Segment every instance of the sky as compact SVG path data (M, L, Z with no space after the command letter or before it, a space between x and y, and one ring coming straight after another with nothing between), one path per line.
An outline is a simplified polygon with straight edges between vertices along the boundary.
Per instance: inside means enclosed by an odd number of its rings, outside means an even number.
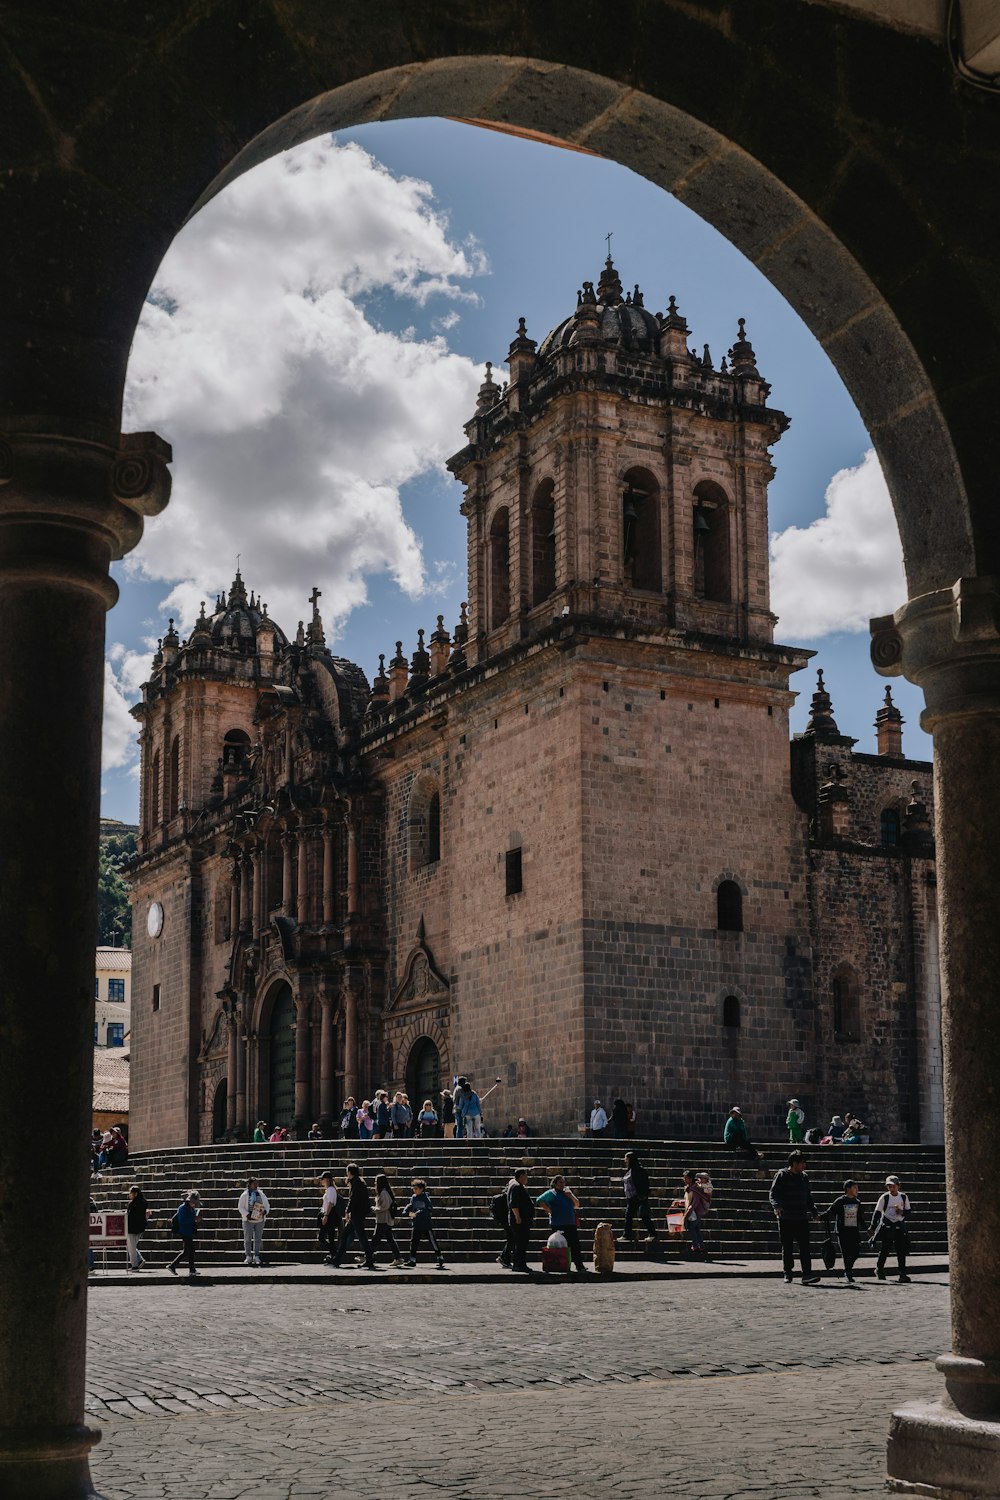
M444 470L445 459L461 447L487 359L501 368L520 316L538 341L575 308L577 286L600 276L607 236L624 285L640 284L648 308L660 311L675 294L697 350L708 342L717 364L743 315L772 399L793 421L773 453L777 474L770 488L772 606L779 618L775 639L818 652L812 666L794 678L793 731L804 728L817 665L823 667L840 729L874 751L873 720L885 689L868 660L868 617L891 612L906 599L899 542L886 487L864 426L826 354L778 292L724 237L659 188L614 163L441 119L373 124L311 142L263 164L232 184L180 231L157 273L134 339L126 393L124 430L156 430L174 445L173 495L164 515L147 521L143 543L114 569L122 597L108 618L102 793L104 815L135 822L138 808L136 724L129 714L170 616L186 635L200 607L230 585L236 566L289 635L308 613L307 596L319 586L328 643L373 676L380 652L413 651L419 625L430 634L439 613L453 627L466 594L461 488ZM913 757L930 757L930 740L919 728L920 692L896 678L892 692L905 717L904 748Z

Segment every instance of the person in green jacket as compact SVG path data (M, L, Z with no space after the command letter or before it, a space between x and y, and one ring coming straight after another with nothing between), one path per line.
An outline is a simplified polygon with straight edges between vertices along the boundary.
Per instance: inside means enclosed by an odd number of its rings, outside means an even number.
M260 1119L257 1123L253 1136L254 1143L265 1143L267 1139L266 1132L266 1122Z
M800 1144L804 1138L803 1128L805 1115L796 1098L789 1100L789 1108L785 1123L789 1132L789 1143Z
M724 1129L724 1143L731 1148L735 1149L744 1150L749 1146L749 1132L739 1107L734 1106L731 1110Z

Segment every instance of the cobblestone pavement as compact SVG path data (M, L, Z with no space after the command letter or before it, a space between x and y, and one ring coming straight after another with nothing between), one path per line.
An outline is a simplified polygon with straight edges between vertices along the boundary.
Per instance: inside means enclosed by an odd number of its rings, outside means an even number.
M712 1500L847 1500L848 1496L881 1494L888 1412L898 1402L937 1392L938 1378L928 1362L948 1346L946 1277L936 1275L908 1285L867 1283L854 1290L831 1283L812 1289L778 1282L640 1283L626 1291L594 1284L525 1285L519 1298L492 1286L288 1286L113 1289L91 1298L88 1410L105 1430L91 1460L95 1482L107 1500L301 1500L310 1497L449 1496L453 1500L572 1493L586 1500L648 1493Z

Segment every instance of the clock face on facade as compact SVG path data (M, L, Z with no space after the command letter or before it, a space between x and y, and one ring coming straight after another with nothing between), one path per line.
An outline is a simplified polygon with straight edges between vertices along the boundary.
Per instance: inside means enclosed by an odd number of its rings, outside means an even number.
M162 931L164 918L163 906L158 902L153 902L149 908L147 920L147 930L150 937L155 939L159 937Z

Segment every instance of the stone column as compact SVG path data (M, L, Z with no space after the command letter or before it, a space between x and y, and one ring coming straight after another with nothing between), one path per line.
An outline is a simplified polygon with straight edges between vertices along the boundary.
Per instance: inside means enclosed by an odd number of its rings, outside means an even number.
M282 895L281 899L282 915L291 916L293 907L293 869L292 860L293 836L286 832L281 835L282 859Z
M334 829L325 826L322 831L323 847L323 868L322 891L323 924L329 926L335 922L334 853Z
M296 918L299 925L306 924L308 916L307 833L301 829L297 835L297 850L298 856Z
M169 447L151 434L120 435L93 425L22 419L0 427L0 968L3 979L3 1043L0 1047L0 1096L11 1119L32 1120L33 1145L27 1153L11 1131L0 1135L0 1286L0 1492L6 1500L64 1500L92 1493L87 1453L100 1434L84 1423L88 1180L79 1149L91 1130L93 1003L105 614L118 596L108 566L138 543L143 516L163 509L169 492ZM44 1247L38 1247L37 1196L39 1163L69 1165L60 1183L60 1209L45 1226ZM51 1096L53 1079L58 1079L58 1107L39 1107Z
M358 843L356 821L353 815L346 823L347 839L347 905L349 917L356 917L359 913Z
M231 1138L235 1133L237 1117L237 1079L239 1042L238 1027L235 1013L230 1012L227 1023L227 1130Z
M359 1086L358 1059L358 999L350 974L344 984L345 1037L344 1044L344 1088L345 1098L351 1096L357 1097Z
M251 925L251 892L252 862L249 854L244 852L239 862L240 878L240 929L244 932L249 932Z
M229 937L231 942L237 934L239 924L240 882L240 866L239 861L235 860L232 866L229 909Z
M320 1064L320 1122L325 1130L332 1124L335 1108L335 1044L334 1001L331 995L324 993L320 998L321 1010Z
M309 1129L311 1057L310 1014L310 1001L297 997L295 1001L295 1124L297 1138L303 1138Z
M252 884L252 930L254 937L258 937L264 925L263 918L264 894L264 857L262 847L256 843L251 850Z
M236 1116L235 1127L238 1139L246 1139L248 1135L247 1084L247 1054L248 1042L245 1031L242 1002L238 1007L236 1018L237 1044L236 1075Z
M952 1350L936 1361L946 1387L938 1402L915 1403L892 1415L888 1453L891 1491L958 1500L1000 1495L1000 1280L995 1271L1000 1240L1000 1195L990 1189L997 1163L993 1101L1000 1072L1000 1006L996 980L1000 967L1000 923L996 921L995 894L1000 884L1000 798L996 793L996 769L1000 762L1000 581L974 577L911 601L893 616L873 621L872 661L884 675L904 674L923 688L927 705L920 722L935 738L935 805L944 1069L946 1172L951 1290Z

